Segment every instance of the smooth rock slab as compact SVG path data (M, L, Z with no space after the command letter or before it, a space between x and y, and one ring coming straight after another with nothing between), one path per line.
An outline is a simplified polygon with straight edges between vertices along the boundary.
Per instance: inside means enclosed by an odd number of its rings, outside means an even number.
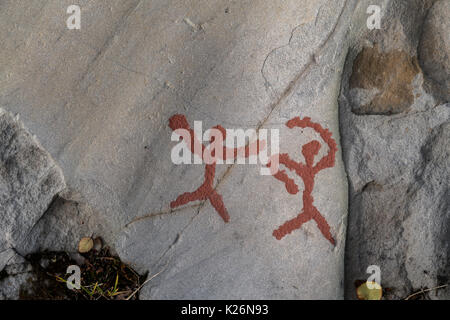
M227 3L220 1L79 1L82 12L82 30L68 30L65 24L67 7L72 1L7 2L0 11L0 36L4 43L0 55L9 62L0 66L0 100L9 110L19 113L62 167L69 187L75 190L95 213L93 220L102 222L103 236L127 262L151 274L162 273L142 290L141 298L215 299L239 298L335 299L343 297L343 266L347 207L347 185L340 145L337 102L342 69L349 40L347 36L351 21L356 18L354 28L365 27L365 2L355 12L358 1L297 0L281 1L239 1ZM293 171L282 167L298 187L298 194L289 193L285 183L271 176L260 176L261 165L217 165L214 180L207 182L222 198L230 218L227 224L213 206L217 200L205 199L174 208L169 207L182 193L195 191L204 181L205 165L174 165L170 158L172 146L169 119L176 114L185 115L191 127L195 121L203 121L203 128L208 129L218 124L226 128L280 129L281 151L297 162L308 163L310 168L331 151L334 158L323 162L328 166L315 173L313 188L310 180L306 183ZM305 207L309 220L279 240L272 233L286 222L296 217ZM286 122L297 117L309 117L313 127L287 127ZM59 245L54 237L45 237L42 241ZM33 239L39 239L39 234L32 233Z

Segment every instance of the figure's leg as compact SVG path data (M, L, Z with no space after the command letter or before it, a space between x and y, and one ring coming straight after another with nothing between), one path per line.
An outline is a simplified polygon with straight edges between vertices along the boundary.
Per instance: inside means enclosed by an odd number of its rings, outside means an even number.
M171 202L170 207L173 208L178 207L193 201L200 200L206 200L211 192L212 188L212 184L214 179L215 173L215 163L210 165L206 165L205 170L205 179L203 183L196 191L192 192L187 192L179 196L176 200Z
M335 241L330 231L330 227L326 220L314 206L312 210L313 210L314 214L313 218L316 222L319 229L327 240L331 242L332 245L335 245Z
M203 200L206 198L204 194L203 193L201 188L200 188L193 192L188 192L184 193L178 197L177 198L176 200L171 202L170 205L171 208L175 208L186 204L193 201L199 200Z
M292 219L287 221L281 226L276 230L273 232L273 236L278 240L280 240L285 236L295 230L300 228L303 224L311 219L310 215L307 214L302 211L298 216Z
M222 196L218 194L215 190L214 191L213 189L208 198L210 200L211 204L222 218L225 222L229 222L230 218L230 217L225 206L223 202Z

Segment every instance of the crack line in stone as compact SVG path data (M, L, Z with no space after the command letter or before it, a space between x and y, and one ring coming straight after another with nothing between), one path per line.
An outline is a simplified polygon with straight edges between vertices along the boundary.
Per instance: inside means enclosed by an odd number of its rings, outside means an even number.
M124 227L125 228L129 227L130 225L140 221L143 220L156 217L174 213L185 210L185 209L196 208L200 206L202 204L194 204L196 205L186 206L174 209L169 209L157 212L145 214L145 215L135 218L126 224Z
M309 69L312 65L317 64L316 59L316 54L321 52L326 45L335 33L338 25L344 12L348 2L348 0L345 0L344 4L339 15L335 24L329 35L316 52L311 55L309 61L306 65L294 78L289 84L280 96L275 102L271 104L270 111L266 117L262 120L256 129L257 133L266 123L269 119L275 109L280 106L283 101L290 95L300 79ZM198 208L197 215L193 216L186 226L178 233L174 242L168 247L157 261L157 263L166 256L166 255L179 241L182 235L187 228L191 225L194 220L200 213L206 201L200 203ZM217 189L229 175L231 171L235 164L231 164L226 170L224 174L221 176L213 190L216 191Z

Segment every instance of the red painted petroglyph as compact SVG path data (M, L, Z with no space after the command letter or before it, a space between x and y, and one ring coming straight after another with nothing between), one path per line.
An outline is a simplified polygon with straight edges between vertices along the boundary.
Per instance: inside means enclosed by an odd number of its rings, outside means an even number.
M225 222L229 221L230 217L224 204L222 196L216 192L216 191L213 187L216 165L216 160L211 164L206 164L205 169L205 179L203 183L198 189L193 192L187 192L179 196L175 201L171 202L170 207L175 208L186 204L193 201L204 200L209 200L211 204ZM187 130L190 134L190 141L185 141L192 154L196 154L204 160L204 153L206 146L196 137L193 129L191 129L184 115L176 114L169 119L169 127L174 131L181 129ZM236 159L240 153L240 151L244 151L243 154L247 159L252 154L250 150L254 150L251 145L246 145L248 146L237 148L233 148L230 153L228 148L224 146L222 154L222 160L227 160L228 155L231 155L231 158ZM224 141L226 138L226 131L222 126L218 125L212 129L217 129L221 131ZM265 142L260 142L257 140L256 152L259 153L259 151L265 147ZM215 152L212 152L212 156L215 157ZM198 148L194 148L196 144ZM213 142L214 138L210 141Z
M286 154L279 154L279 162L298 175L304 181L303 202L303 209L298 216L286 222L273 232L274 237L279 240L296 229L300 229L302 225L310 220L314 220L324 237L335 246L335 241L330 232L330 227L325 219L313 204L312 192L314 187L315 175L323 169L334 167L335 163L335 155L337 151L337 145L330 131L313 122L307 117L303 119L296 117L286 123L287 127L311 128L318 133L329 148L328 154L314 165L314 160L322 145L319 141L312 141L302 147L302 153L305 160L305 164L294 161ZM224 204L222 197L213 187L216 165L215 161L211 164L205 164L205 178L203 184L193 192L187 192L179 196L175 201L171 202L170 207L175 208L193 201L208 200L225 222L229 221L230 217ZM196 154L204 159L203 153L207 147L195 136L194 130L190 128L185 116L176 114L169 119L169 127L173 130L183 129L189 131L190 141L185 141L192 154ZM283 182L288 193L296 195L299 191L299 186L287 175L285 170L278 170L273 177ZM222 160L226 160L230 153L234 160L243 148L246 159L251 153L251 145L239 148L234 148L231 153L227 152L228 148L223 147ZM257 153L265 147L265 141L261 142L257 140ZM219 125L213 128L220 130L225 140L227 131ZM212 156L216 156L213 151ZM266 166L271 167L270 163Z
M303 209L298 216L286 222L273 232L273 236L280 241L285 236L295 230L300 228L305 223L311 220L315 221L319 229L325 238L335 245L335 241L330 232L330 227L325 219L313 204L314 199L311 195L314 187L314 179L316 174L323 169L330 168L335 165L335 155L337 151L337 145L330 132L326 129L322 128L319 124L312 122L310 118L301 119L298 117L290 120L285 124L291 129L295 127L304 128L311 128L315 130L329 147L329 152L314 166L314 159L321 147L320 142L315 140L303 146L302 151L306 164L296 162L289 158L288 154L279 154L279 162L298 175L303 180L305 188L303 192ZM293 179L289 178L285 170L280 170L273 176L277 179L285 183L286 190L291 194L296 194L300 191Z

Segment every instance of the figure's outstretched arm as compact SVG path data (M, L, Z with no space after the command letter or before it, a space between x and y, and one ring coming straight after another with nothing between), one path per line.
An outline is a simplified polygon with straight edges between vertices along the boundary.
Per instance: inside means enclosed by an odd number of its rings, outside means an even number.
M272 176L274 176L274 177L282 182L284 182L286 189L290 194L296 194L299 192L299 188L295 181L287 175L285 170L278 170L278 172Z
M305 165L301 163L299 163L291 159L288 154L284 153L279 155L279 162L280 164L284 164L286 167L292 171L298 172L297 173L299 176L304 169L305 169Z
M306 117L302 119L299 116L288 121L286 125L290 128L296 127L305 128L311 128L317 132L328 146L329 150L328 154L321 159L313 168L313 172L318 172L323 169L333 167L335 163L335 155L337 151L337 145L335 141L332 137L332 133L327 129L323 128L320 124L312 122L310 118Z
M285 170L278 170L273 176L277 179L284 183L285 183L286 190L291 194L296 194L300 191L298 186L293 179L288 176ZM288 154L279 154L279 164L282 164L286 166L289 170L294 171L302 170L302 169L304 165L300 163L298 163L289 158ZM268 167L272 166L270 161L267 166Z
M260 141L259 139L245 146L236 148L227 148L225 145L223 148L223 160L232 159L236 159L240 156L242 155L246 158L247 158L252 155L258 155L260 151L264 150L266 147L266 141L264 140Z
M329 148L328 154L321 159L316 165L313 169L315 173L320 171L323 169L333 167L335 164L335 157L337 150L337 145L335 141L332 137L332 133L327 129L322 128L319 124L318 127L316 131L320 134L321 138L326 142Z
M233 159L237 158L243 154L245 158L247 158L252 155L258 155L260 151L264 150L266 147L266 141L257 139L256 141L252 142L245 146L234 148L228 148L224 145L222 150L222 154L221 156L222 160ZM222 134L222 145L226 140L226 129L219 125L213 128L219 130Z

